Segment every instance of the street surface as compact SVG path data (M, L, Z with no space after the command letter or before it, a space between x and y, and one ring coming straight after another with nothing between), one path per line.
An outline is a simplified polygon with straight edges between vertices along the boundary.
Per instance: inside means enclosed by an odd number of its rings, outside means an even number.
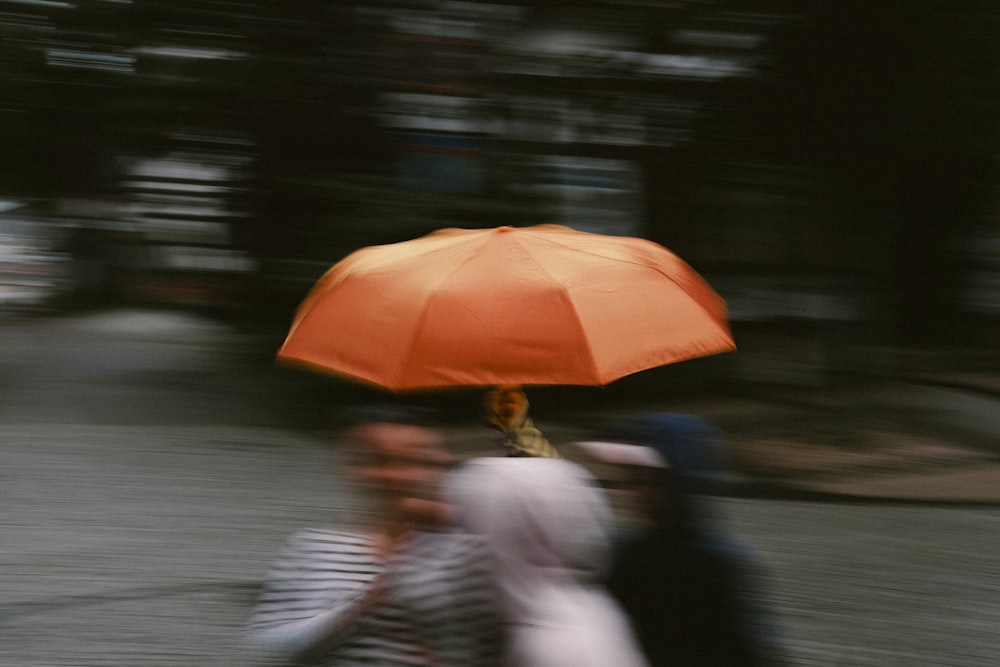
M218 326L179 317L117 317L76 320L8 320L0 322L0 444L3 454L0 493L0 665L31 667L243 665L256 663L239 648L240 632L260 581L287 534L298 527L342 520L362 511L348 481L331 474L340 461L336 442L314 430L292 428L272 416L269 394L230 374L221 360L239 343ZM770 570L770 596L786 623L794 665L988 667L999 663L995 628L1000 627L1000 512L993 506L842 502L729 498L718 501L731 529L750 544Z

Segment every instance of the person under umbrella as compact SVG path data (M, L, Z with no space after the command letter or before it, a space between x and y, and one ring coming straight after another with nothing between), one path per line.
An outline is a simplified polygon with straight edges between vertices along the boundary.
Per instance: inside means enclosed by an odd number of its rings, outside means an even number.
M502 435L504 449L508 456L524 457L561 458L558 450L551 444L534 424L529 414L529 404L526 394L519 385L500 385L486 393L484 400L485 422L498 430Z

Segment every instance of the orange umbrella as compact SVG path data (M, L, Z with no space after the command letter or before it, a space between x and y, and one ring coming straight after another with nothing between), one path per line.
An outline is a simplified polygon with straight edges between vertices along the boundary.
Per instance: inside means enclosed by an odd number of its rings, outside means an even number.
M334 373L396 391L458 386L527 385L603 385L626 375L656 366L736 349L727 324L725 303L689 265L665 248L645 239L590 234L554 224L520 228L444 229L407 242L363 248L344 258L321 278L298 309L292 327L278 354L280 360Z

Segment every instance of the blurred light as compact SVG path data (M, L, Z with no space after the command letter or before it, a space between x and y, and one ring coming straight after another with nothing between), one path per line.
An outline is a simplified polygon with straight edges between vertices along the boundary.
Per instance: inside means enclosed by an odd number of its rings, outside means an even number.
M61 2L53 0L7 0L10 2L17 4L57 8L73 8L76 6L67 2Z
M673 54L635 54L634 62L636 71L643 74L655 74L669 76L708 79L713 79L746 75L750 69L734 59L703 56L692 56Z
M59 49L48 49L46 53L46 63L51 66L84 69L93 69L124 73L133 73L136 59L132 56L124 56L104 53Z
M187 271L231 272L249 272L256 268L255 263L243 253L223 248L204 248L188 246L164 246L159 249L162 261L162 268Z
M239 60L247 58L249 54L245 52L219 48L167 46L150 46L136 48L131 51L140 55L171 58L180 58L196 60Z

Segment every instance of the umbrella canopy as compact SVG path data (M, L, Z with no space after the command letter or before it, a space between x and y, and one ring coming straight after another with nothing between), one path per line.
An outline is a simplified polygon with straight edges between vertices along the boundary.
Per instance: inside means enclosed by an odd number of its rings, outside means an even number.
M629 374L656 366L736 349L728 328L725 303L689 265L665 248L645 239L590 234L554 224L520 228L444 229L410 241L360 249L337 263L320 279L298 309L292 327L278 354L279 360L328 371L396 391L442 387L512 384L533 385L603 385Z

